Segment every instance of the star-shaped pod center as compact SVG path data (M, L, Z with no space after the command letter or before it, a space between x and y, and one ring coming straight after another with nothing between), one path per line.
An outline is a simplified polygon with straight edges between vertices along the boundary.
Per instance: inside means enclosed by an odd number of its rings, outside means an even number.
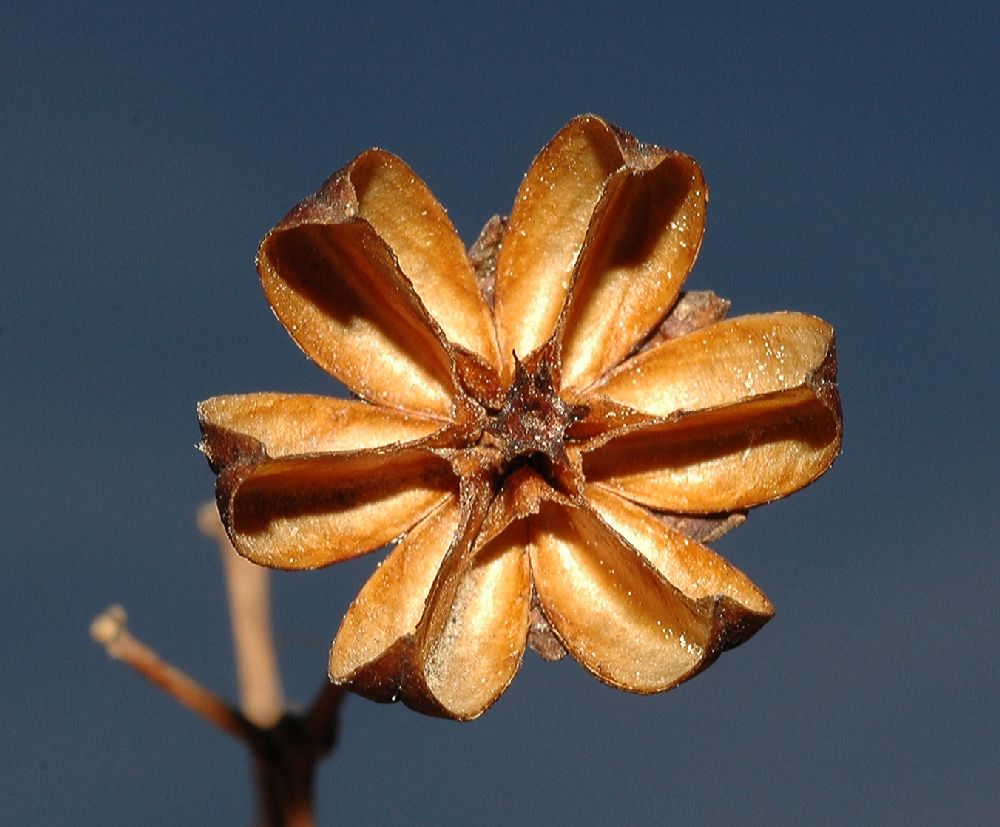
M505 479L521 467L528 466L549 482L555 489L572 494L578 487L578 471L571 465L566 449L567 432L571 425L581 420L588 412L585 406L569 404L560 397L558 390L558 366L549 347L541 349L524 361L515 358L514 376L499 409L490 413L481 442L482 446L495 455L494 486L498 489L502 487Z

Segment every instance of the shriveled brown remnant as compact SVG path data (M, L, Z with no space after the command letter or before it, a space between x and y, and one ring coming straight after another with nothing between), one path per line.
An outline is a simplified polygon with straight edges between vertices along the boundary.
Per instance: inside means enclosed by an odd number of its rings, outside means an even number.
M794 312L723 319L729 304L708 293L680 294L701 244L708 194L700 169L691 157L644 144L595 116L582 116L566 125L534 159L507 219L492 219L469 255L427 186L399 158L378 149L361 154L284 218L261 243L257 264L270 306L305 353L359 397L351 400L270 393L216 397L199 405L204 451L218 476L217 499L227 529L239 553L260 564L285 568L323 567L399 540L346 613L328 661L331 680L378 700L400 700L424 712L468 720L482 713L506 689L530 643L551 659L567 651L600 680L643 694L673 688L752 635L773 615L770 601L740 572L702 544L741 521L746 510L796 491L827 470L840 449L841 429L833 329L818 318Z

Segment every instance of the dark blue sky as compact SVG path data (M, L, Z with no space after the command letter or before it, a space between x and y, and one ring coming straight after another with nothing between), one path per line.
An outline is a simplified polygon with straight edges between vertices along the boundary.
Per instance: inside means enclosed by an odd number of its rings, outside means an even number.
M716 547L744 569L776 604L778 615L757 637L678 690L654 698L625 695L596 682L573 663L546 664L530 654L509 692L481 720L461 726L350 697L344 708L342 746L318 779L320 818L347 823L669 822L983 824L1000 818L1000 576L997 472L1000 68L1000 17L995 4L859 4L829 13L794 5L709 4L685 15L628 4L540 9L515 3L472 12L460 3L417 14L412 5L290 6L171 4L141 8L17 3L0 24L0 189L3 199L0 329L0 492L8 568L0 589L3 667L0 799L11 824L247 823L253 810L243 749L111 661L86 636L90 618L112 601L125 603L135 632L206 684L230 695L235 689L217 553L194 529L194 508L212 494L213 477L197 450L196 401L218 393L256 390L331 391L331 382L304 359L269 312L252 265L258 238L296 202L362 149L377 144L402 155L430 185L468 241L493 212L506 212L531 157L571 115L593 110L648 141L696 155L711 187L707 235L689 285L730 297L734 314L773 309L812 311L836 325L846 423L845 452L828 476L791 499L762 509ZM330 637L374 559L366 557L334 570L275 576L276 622L288 695L306 701L322 680Z

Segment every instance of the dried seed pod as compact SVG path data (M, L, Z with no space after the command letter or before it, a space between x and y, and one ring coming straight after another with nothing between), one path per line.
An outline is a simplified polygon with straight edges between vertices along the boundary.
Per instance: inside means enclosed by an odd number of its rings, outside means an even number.
M240 554L269 567L306 568L326 565L397 542L345 614L329 658L330 678L378 701L400 701L428 713L468 720L482 713L511 682L529 645L551 660L568 652L597 677L626 691L659 692L689 678L756 632L774 613L769 600L740 572L702 544L741 522L746 510L809 484L831 465L841 446L841 420L833 329L820 319L792 312L724 319L729 304L710 293L680 294L702 240L708 191L694 159L644 144L595 116L581 116L564 127L532 162L508 219L493 218L469 254L430 189L400 160L381 149L364 152L286 216L262 241L257 262L269 303L302 351L359 397L354 401L270 393L212 398L199 406L204 451L218 476L217 499L228 532Z

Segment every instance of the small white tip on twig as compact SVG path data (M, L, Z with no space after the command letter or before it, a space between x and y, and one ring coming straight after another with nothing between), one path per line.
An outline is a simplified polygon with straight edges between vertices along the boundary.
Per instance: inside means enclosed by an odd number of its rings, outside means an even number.
M127 614L121 605L116 604L111 606L93 620L89 628L91 639L107 648L115 642L127 625Z

